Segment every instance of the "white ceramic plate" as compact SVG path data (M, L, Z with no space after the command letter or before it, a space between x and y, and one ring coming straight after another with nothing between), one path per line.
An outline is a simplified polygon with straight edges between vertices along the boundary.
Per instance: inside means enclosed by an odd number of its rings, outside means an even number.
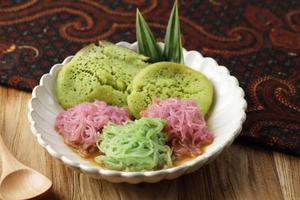
M67 165L88 174L95 178L102 178L112 182L127 182L131 183L150 182L157 182L166 179L174 179L184 174L192 172L198 169L205 164L213 159L222 152L224 148L228 147L238 135L242 128L242 124L245 120L246 116L245 112L247 104L244 98L244 91L239 86L237 79L229 74L228 69L223 66L219 66L213 58L204 58L198 51L188 51L184 50L184 56L185 64L190 67L205 74L214 85L214 104L210 115L208 119L208 125L215 137L213 143L208 146L203 154L194 159L179 166L162 170L143 172L124 172L109 170L96 166L85 160L71 150L64 142L61 136L54 129L55 118L59 112L63 110L55 98L55 86L57 74L65 64L71 60L73 56L67 57L61 64L57 64L52 67L49 73L43 75L38 86L33 89L32 96L29 102L29 111L28 115L31 126L31 130L36 137L39 144L45 148L52 156ZM116 44L133 50L137 49L137 43L120 42Z

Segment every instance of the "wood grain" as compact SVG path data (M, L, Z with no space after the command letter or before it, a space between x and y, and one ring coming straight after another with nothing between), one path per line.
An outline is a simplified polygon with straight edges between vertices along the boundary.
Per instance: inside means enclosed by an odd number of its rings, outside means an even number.
M164 181L154 184L141 184L135 185L125 184L113 184L105 181L92 179L83 174L70 169L51 157L37 142L30 130L27 118L27 104L31 94L11 89L0 87L0 118L1 134L7 146L18 159L25 164L43 173L53 181L53 190L47 199L66 199L83 200L100 199L107 200L114 199L130 200L143 199L147 200L154 199L162 199L167 200L176 199L180 200L197 199L223 199L228 200L235 199L242 200L246 199L269 200L300 200L300 158L249 146L238 144L234 144L226 150L214 161L196 172L171 181Z

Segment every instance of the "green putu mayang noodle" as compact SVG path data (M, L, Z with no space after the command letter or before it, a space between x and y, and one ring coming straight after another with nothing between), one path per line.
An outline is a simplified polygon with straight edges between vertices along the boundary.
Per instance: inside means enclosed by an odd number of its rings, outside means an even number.
M165 123L163 120L156 118L143 118L133 122L129 122L124 125L109 125L104 128L102 133L99 138L97 145L101 152L102 152L106 155L101 155L95 158L96 162L102 164L107 168L115 170L128 171L144 171L153 170L171 167L172 166L171 151L170 147L166 145L166 136L162 131L164 127Z

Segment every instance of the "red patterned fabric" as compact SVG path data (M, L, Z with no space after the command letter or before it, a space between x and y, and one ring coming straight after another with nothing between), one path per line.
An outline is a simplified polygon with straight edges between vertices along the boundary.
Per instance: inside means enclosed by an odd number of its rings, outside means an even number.
M233 75L237 77L245 91L249 106L247 111L248 117L241 135L240 139L253 142L282 151L300 155L300 27L300 0L283 1L275 0L212 0L194 1L180 0L180 6L181 22L184 46L188 49L197 49L206 56L214 57L219 63L228 67ZM105 39L114 42L122 40L131 42L135 40L135 13L136 7L140 8L158 38L162 39L173 1L143 0L63 0L21 0L0 0L0 84L29 91L38 83L41 75L47 72L52 65L60 62L67 56L73 54L86 44Z

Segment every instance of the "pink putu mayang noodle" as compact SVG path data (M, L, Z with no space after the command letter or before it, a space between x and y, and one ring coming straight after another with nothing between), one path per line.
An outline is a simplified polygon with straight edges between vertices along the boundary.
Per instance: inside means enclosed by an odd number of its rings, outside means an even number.
M167 123L164 129L168 136L168 140L172 147L175 155L176 159L181 158L188 156L195 156L201 154L201 145L211 143L213 139L213 136L211 132L208 128L205 121L204 115L200 111L195 100L181 100L174 98L169 99L161 101L157 99L153 100L152 104L144 111L140 112L142 117L155 117L164 119Z
M96 144L98 137L104 126L109 123L120 124L124 123L130 119L128 110L124 108L120 108L116 106L108 106L105 102L101 101L96 101L93 103L83 103L76 106L65 111L60 112L56 119L55 126L56 130L63 136L66 143L70 145L77 150L83 156L87 156L92 153L97 149Z

